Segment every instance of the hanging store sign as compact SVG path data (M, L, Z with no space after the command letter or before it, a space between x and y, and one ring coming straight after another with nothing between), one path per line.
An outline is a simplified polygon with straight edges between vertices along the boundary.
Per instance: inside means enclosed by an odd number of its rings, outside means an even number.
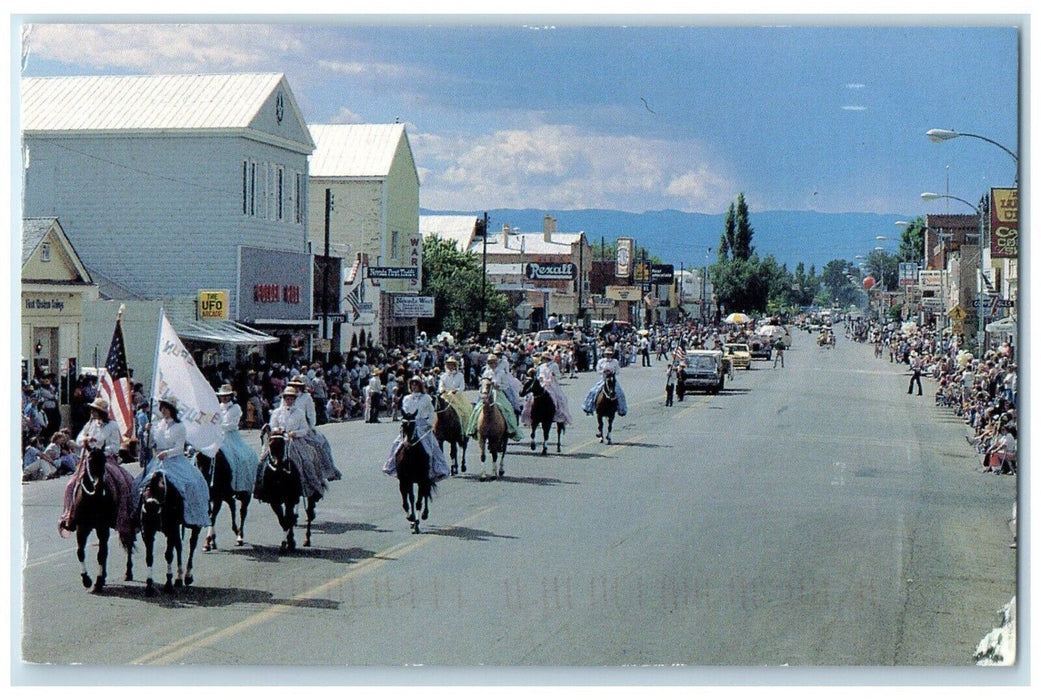
M670 264L651 264L650 269L650 282L657 284L672 284L675 278L674 266Z
M199 290L198 297L197 316L198 320L229 320L229 304L230 290Z
M942 282L943 270L919 270L918 277L919 285L923 291L940 291L942 287Z
M426 296L395 295L392 300L392 312L394 317L401 318L433 318L435 314L434 296Z
M991 228L990 242L991 258L1018 258L1018 188L991 188L990 222Z
M617 238L616 267L615 276L621 278L628 278L631 272L634 246L634 239L630 238Z
M605 298L618 301L639 301L642 295L641 287L637 286L620 286L608 285L605 289Z
M418 267L367 267L369 279L399 279L418 280Z

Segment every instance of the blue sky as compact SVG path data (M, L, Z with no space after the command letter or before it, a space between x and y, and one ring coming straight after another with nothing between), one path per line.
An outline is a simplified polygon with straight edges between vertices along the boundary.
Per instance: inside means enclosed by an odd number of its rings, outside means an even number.
M299 18L222 17L237 24L33 24L27 35L24 76L271 71L284 73L308 123L406 123L421 179L421 207L442 210L610 208L636 212L669 208L704 213L721 213L743 191L752 211L778 209L916 214L971 211L956 201L922 203L921 191L945 192L975 202L989 187L1011 185L1015 162L999 148L970 137L935 145L924 134L934 126L983 135L1018 152L1019 44L1016 19L949 18L892 16L821 18L689 17L683 27L679 17L551 17L455 19L445 16Z

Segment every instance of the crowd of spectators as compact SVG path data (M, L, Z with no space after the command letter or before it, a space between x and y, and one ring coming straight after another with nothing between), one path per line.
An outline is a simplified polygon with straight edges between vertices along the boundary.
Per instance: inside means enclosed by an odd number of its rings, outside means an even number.
M982 358L978 358L964 348L960 337L947 330L938 333L909 324L889 324L885 326L854 319L847 322L847 335L853 339L875 344L875 356L893 363L907 364L911 373L917 372L936 381L935 404L949 409L964 420L971 432L965 438L979 453L983 472L1011 474L1017 472L1018 406L1018 367L1014 345L1008 341L984 352Z

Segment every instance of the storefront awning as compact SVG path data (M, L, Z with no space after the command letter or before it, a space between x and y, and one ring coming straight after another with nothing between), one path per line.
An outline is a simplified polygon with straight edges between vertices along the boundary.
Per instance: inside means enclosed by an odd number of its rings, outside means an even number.
M180 338L221 344L242 345L256 345L274 343L280 341L276 337L263 333L243 324L233 321L211 321L205 322L185 321L177 324L176 329Z
M1017 324L1015 319L1011 317L1007 317L988 324L985 328L986 332L991 333L1005 333L1012 334L1016 333L1017 328Z

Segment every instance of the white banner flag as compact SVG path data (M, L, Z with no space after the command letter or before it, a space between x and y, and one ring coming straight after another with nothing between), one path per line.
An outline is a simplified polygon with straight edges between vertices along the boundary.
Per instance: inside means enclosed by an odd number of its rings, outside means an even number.
M196 365L192 356L180 340L165 314L161 311L160 330L157 348L156 370L152 395L155 401L173 396L177 400L178 416L186 428L188 442L198 450L211 458L215 456L223 440L223 432L220 427L219 403L214 390Z

